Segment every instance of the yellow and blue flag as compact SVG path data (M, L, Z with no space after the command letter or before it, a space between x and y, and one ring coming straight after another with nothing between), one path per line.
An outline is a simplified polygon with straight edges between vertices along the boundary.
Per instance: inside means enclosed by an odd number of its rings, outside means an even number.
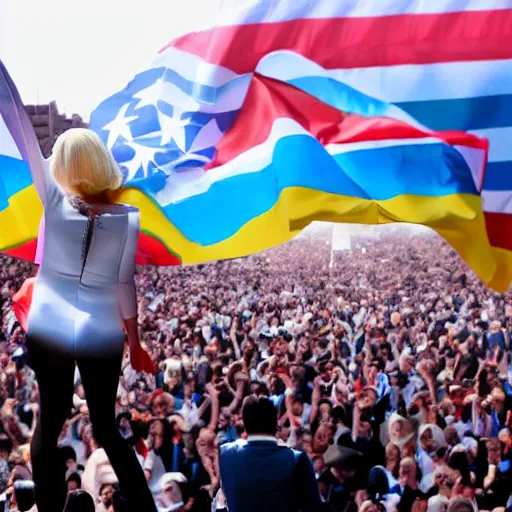
M125 176L125 188L120 199L141 209L140 262L163 265L200 262L244 256L287 241L314 220L375 224L405 222L427 225L442 235L487 284L499 290L507 289L512 277L512 147L508 142L512 134L512 10L502 0L406 0L375 2L280 0L279 5L270 0L242 0L202 30L175 39L159 52L151 67L136 75L126 88L106 99L92 114L90 125L111 149ZM5 148L0 138L0 239L0 250L31 259L41 210L33 189L24 158L14 138ZM2 101L1 115L7 107Z

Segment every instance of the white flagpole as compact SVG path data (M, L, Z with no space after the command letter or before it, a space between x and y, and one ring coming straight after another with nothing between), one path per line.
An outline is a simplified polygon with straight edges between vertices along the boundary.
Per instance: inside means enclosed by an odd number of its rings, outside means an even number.
M332 233L331 238L331 251L329 267L330 271L330 275L332 274L332 270L334 266L334 246L335 230L335 226L333 225Z

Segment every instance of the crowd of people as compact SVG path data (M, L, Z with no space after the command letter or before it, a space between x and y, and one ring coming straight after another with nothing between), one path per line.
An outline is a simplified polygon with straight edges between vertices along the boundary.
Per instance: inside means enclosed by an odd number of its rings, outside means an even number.
M241 408L248 395L268 396L278 413L277 442L307 454L312 460L324 511L441 511L506 510L512 490L512 379L508 353L512 324L512 295L499 295L486 288L442 239L433 234L389 233L378 239L358 237L350 250L331 257L330 227L322 227L282 246L248 258L188 267L138 269L137 278L141 339L159 369L155 376L134 372L126 356L120 379L117 406L117 427L136 452L160 510L208 511L226 507L219 470L219 447L246 436ZM28 445L38 418L38 389L24 346L24 334L12 311L12 295L35 270L30 263L0 257L0 493L6 510L31 510L31 471ZM87 404L77 371L73 406L58 443L70 491L67 510L116 511L116 476L89 423Z

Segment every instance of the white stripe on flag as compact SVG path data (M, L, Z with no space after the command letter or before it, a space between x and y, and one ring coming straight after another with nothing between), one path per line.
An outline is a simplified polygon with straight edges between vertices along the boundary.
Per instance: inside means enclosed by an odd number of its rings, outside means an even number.
M4 156L8 156L16 159L23 160L19 150L6 125L0 113L0 155Z
M272 163L273 150L278 140L286 136L299 135L313 136L294 120L287 118L283 118L275 121L272 127L269 137L262 143L253 147L239 155L222 166L206 171L200 169L171 174L167 179L165 189L156 194L156 200L164 206L207 192L214 183L234 176L258 172Z
M495 162L512 161L512 127L508 127L504 128L494 128L490 129L474 130L469 133L489 139L490 144L489 155L489 162Z
M325 147L329 154L334 155L360 150L368 149L372 149L405 145L437 144L441 142L440 140L434 137L424 137L426 138L404 139L396 139L374 140L358 142L338 144L329 144Z
M224 0L223 8L211 26L278 22L299 19L314 19L334 17L350 17L387 16L405 14L433 14L449 12L507 9L511 8L510 0L395 0L391 1L363 0L342 1L332 0L323 1L311 0Z
M471 171L474 183L478 191L482 190L484 182L484 176L486 168L485 156L485 152L482 150L465 146L454 145L453 147L458 150L465 160Z
M214 87L219 87L240 76L232 70L222 66L206 62L200 57L191 53L170 46L157 56L153 61L150 67L155 68L163 67L171 69L187 80L203 85Z
M134 98L141 100L136 108L140 108L145 105L152 104L156 105L157 101L163 101L176 107L183 112L221 113L228 112L240 109L247 94L251 79L250 75L238 77L227 89L223 90L221 95L220 90L216 90L205 92L200 90L202 86L196 86L191 90L185 91L173 82L161 79L156 83L134 94Z
M432 64L385 66L343 69L325 69L303 56L288 50L281 50L266 55L257 66L257 71L263 75L286 81L307 77L325 77L338 81L374 98L391 103L451 99L456 99L512 94L512 60L505 60L439 63Z
M482 192L483 206L483 211L491 213L497 213L512 214L512 191L493 191L485 190Z

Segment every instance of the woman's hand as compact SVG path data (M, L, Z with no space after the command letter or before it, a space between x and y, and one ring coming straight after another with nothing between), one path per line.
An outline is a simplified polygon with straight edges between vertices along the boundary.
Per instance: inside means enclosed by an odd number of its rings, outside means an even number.
M156 372L156 367L148 353L141 347L137 319L138 318L134 317L129 319L124 319L124 328L130 350L130 362L133 369L139 372L145 372L155 376Z
M130 346L130 362L133 369L139 372L144 372L152 375L156 375L156 367L154 363L146 350L144 350L140 344Z

